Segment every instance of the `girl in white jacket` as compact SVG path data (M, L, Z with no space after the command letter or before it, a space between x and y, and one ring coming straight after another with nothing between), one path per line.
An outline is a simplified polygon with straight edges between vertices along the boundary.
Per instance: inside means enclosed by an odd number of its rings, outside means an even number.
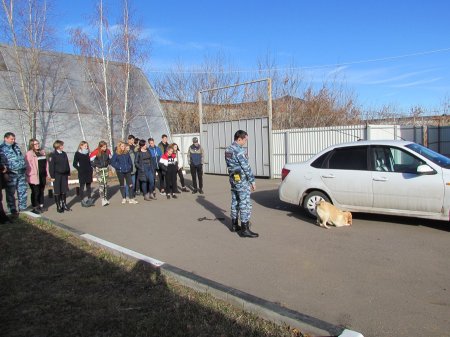
M183 193L184 192L188 192L187 187L186 189L185 184L183 172L184 163L183 159L183 155L182 155L178 146L175 142L173 145L174 149L174 153L176 154L178 165L178 171L177 171L181 184ZM176 193L178 193L178 185L176 188Z

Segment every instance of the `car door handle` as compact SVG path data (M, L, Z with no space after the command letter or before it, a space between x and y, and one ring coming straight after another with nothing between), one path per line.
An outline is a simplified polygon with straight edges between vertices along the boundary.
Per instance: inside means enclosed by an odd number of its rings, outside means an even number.
M381 181L385 182L383 181L388 181L388 178L386 177L373 177L373 180L376 181Z
M322 175L322 178L335 178L335 175L333 174L325 174L327 175Z

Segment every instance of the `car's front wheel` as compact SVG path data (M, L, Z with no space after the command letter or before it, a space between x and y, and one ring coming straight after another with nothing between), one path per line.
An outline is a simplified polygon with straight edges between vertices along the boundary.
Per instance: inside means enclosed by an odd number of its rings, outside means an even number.
M319 191L313 191L309 193L308 193L304 199L303 202L302 206L306 212L308 216L315 218L316 216L316 203L322 200L324 200L330 203L330 199L323 193Z

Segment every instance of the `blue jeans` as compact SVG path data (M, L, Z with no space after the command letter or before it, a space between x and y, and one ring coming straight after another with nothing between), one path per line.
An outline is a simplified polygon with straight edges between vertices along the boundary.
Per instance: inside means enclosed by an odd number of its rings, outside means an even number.
M131 174L132 188L133 194L134 194L136 190L137 176L136 174ZM125 191L126 195L130 195L130 192L128 190L128 185L125 185Z
M151 193L153 192L155 188L154 181L154 176L152 167L148 166L145 166L144 168L144 172L146 180L145 181L141 180L142 191L144 194L145 196L147 193Z

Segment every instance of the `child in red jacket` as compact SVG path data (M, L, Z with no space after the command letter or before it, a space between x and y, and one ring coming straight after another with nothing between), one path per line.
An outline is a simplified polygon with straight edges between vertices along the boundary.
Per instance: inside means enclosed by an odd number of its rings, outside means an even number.
M163 154L160 160L160 167L162 171L165 176L165 188L167 199L171 197L175 199L178 197L174 193L176 192L177 184L177 177L178 165L176 155L174 152L173 144L169 145L165 154Z

